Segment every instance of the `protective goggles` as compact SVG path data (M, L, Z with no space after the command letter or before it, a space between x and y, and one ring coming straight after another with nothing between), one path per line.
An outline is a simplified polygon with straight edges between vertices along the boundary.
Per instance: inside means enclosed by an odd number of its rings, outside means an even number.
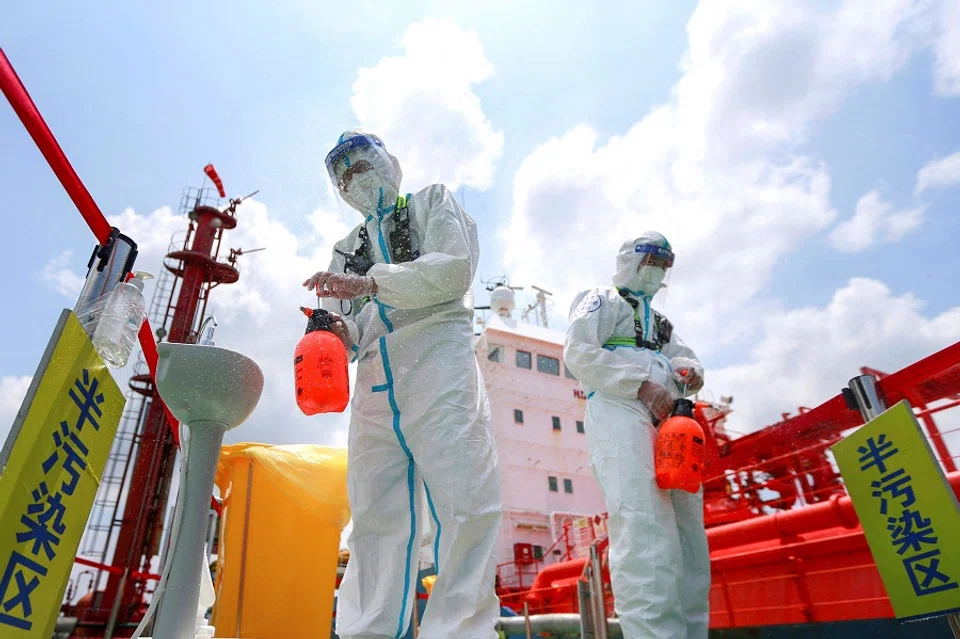
M674 253L670 250L663 247L652 245L636 245L633 253L644 255L641 261L642 265L651 265L666 268L671 268L674 262Z
M325 163L330 178L343 189L344 185L340 184L346 171L372 148L385 151L384 145L380 139L372 135L359 135L339 143L326 157Z

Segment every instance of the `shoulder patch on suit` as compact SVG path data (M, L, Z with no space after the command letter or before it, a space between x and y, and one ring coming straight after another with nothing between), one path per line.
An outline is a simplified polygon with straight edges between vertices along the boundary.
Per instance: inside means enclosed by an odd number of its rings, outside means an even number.
M602 306L602 299L600 295L596 293L594 293L587 296L582 300L577 309L577 314L581 315L597 311Z

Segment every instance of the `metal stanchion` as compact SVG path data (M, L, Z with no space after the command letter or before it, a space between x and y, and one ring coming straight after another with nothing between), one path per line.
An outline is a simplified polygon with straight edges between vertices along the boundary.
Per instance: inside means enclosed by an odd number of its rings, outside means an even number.
M577 590L580 616L580 631L581 639L595 639L593 615L593 608L591 596L591 591L592 585L591 580L584 579L580 579L577 584Z
M590 566L589 576L591 581L590 590L594 627L594 636L598 639L608 639L609 632L602 586L602 570L600 556L596 541L591 545L589 562Z

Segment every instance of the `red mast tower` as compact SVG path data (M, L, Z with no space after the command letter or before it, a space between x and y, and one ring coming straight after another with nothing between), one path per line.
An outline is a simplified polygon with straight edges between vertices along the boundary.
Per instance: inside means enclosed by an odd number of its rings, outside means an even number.
M163 528L178 443L142 357L129 383L126 406L81 547L80 556L106 566L91 574L91 591L74 605L64 603L79 620L74 637L128 637L145 612L145 597L151 563L160 552ZM232 199L224 210L218 208L225 193L211 164L204 169L217 188L185 188L179 211L189 219L185 237L178 242L179 233L173 237L150 304L149 317L159 342L197 343L211 290L221 284L232 284L240 279L235 260L240 251L232 251L226 260L219 259L223 233L237 226L235 211L242 199Z

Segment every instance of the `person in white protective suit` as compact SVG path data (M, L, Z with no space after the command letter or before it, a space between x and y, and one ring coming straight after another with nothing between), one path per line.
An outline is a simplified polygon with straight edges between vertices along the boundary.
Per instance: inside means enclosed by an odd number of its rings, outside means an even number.
M303 283L324 298L323 307L335 314L333 327L358 362L348 441L348 494L354 524L348 542L350 557L339 591L336 630L341 639L397 638L407 632L415 603L421 528L426 515L432 520L437 576L419 631L421 639L493 639L500 610L495 590L495 543L501 519L501 498L498 467L487 395L472 346L474 313L463 304L477 269L479 249L476 225L443 185L433 185L413 195L400 195L401 167L376 136L348 130L327 157L326 166L343 199L366 219L336 246L330 266Z
M678 490L660 490L655 481L654 452L658 425L671 413L675 400L702 388L704 372L693 351L678 338L667 318L651 308L651 299L661 288L674 257L671 246L660 233L649 232L621 246L612 285L579 292L572 304L564 351L565 364L581 382L588 397L585 422L592 467L603 492L609 516L611 578L617 613L625 639L707 639L709 620L710 561L703 519L702 491L696 495Z

